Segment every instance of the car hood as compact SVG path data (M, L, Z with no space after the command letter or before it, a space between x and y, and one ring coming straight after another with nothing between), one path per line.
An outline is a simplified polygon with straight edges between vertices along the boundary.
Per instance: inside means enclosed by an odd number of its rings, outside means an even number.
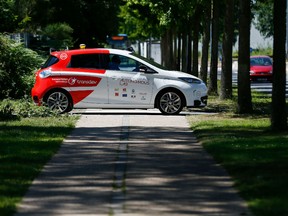
M250 69L251 71L258 72L268 72L272 71L272 68L274 67L270 66L251 66Z

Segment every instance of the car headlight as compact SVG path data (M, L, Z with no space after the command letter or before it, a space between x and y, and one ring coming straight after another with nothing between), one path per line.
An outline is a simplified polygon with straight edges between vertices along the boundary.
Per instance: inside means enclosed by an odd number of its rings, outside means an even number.
M255 74L255 72L254 71L250 71L250 75Z
M50 76L51 74L51 70L44 70L40 72L39 75L40 78L46 78Z
M201 80L193 78L187 77L179 77L179 79L185 82L192 84L200 84L203 82Z

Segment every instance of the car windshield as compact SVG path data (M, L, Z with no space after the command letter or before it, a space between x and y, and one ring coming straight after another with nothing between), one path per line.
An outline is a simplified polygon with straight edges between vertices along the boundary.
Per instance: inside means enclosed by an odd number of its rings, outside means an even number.
M272 64L272 62L270 58L264 57L256 57L258 58L254 57L256 58L250 58L250 65L253 66L271 66Z
M157 63L151 59L148 59L135 53L131 53L131 55L135 56L154 66L161 69L165 70L169 70L163 66L162 65Z

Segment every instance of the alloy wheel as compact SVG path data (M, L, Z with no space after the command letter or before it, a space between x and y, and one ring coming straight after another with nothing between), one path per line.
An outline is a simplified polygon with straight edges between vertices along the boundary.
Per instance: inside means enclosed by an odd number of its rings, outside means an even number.
M183 107L181 97L177 93L173 92L166 92L160 97L159 106L160 111L165 114L177 114L181 111Z
M61 92L54 92L50 94L47 99L47 106L53 110L59 111L60 113L67 112L67 111L69 107L69 99L65 93Z

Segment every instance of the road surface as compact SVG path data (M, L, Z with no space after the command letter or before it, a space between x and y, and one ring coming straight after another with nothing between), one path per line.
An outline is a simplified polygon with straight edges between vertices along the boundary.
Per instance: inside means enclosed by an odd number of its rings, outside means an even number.
M110 216L114 215L137 216L151 215L156 216L231 216L250 215L245 203L238 195L230 178L222 167L217 164L203 149L196 139L189 127L185 115L171 116L163 116L156 110L141 111L135 110L122 112L111 110L89 110L83 113L74 131L65 139L60 150L45 167L42 173L35 181L19 206L17 216L78 216L97 215Z

